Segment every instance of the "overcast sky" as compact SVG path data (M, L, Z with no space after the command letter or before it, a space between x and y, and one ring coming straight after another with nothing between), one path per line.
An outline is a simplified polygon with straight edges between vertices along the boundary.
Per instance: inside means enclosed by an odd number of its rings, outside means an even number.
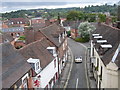
M2 2L0 6L1 10L0 11L3 12L7 12L19 10L24 9L30 9L45 8L59 8L74 7L82 7L90 5L102 5L106 3L110 4L114 4L120 1L120 0L2 0Z

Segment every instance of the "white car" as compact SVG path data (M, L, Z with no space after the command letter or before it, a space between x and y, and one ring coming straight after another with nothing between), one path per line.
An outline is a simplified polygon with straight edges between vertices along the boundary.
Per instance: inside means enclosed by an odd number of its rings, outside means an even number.
M73 60L77 63L78 62L82 62L82 56L78 57L75 57L75 60Z

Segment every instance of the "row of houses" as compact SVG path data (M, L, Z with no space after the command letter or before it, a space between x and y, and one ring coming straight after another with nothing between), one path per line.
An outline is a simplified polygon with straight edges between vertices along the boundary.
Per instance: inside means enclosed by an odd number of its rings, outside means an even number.
M96 29L93 33L92 31L91 38L91 42L90 59L91 65L90 63L91 71L92 71L94 75L93 75L97 83L97 87L100 88L120 88L120 84L119 86L120 80L120 29L110 26L111 25L102 24L98 23L100 24L95 24L96 28Z
M24 27L24 34L26 38L25 41L25 46L19 49L16 49L11 41L3 42L0 45L1 52L2 56L2 74L1 72L2 80L2 88L34 88L53 88L56 82L59 78L65 65L65 63L67 60L67 52L68 50L66 32L64 28L57 23L53 23L51 24L43 28L42 28L31 26Z

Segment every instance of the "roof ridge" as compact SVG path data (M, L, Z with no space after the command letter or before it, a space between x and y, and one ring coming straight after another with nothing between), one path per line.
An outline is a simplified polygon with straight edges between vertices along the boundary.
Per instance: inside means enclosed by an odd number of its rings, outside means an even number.
M22 48L18 49L18 51L25 49L26 47L30 47L29 46L38 42L40 42L44 39L46 38L44 37L41 38L41 39L33 42L26 45Z
M54 23L41 29L38 30L43 30L50 27L54 25L56 25L56 23Z
M113 29L120 30L119 28L114 27L110 25L108 25L104 23L101 24L112 28Z

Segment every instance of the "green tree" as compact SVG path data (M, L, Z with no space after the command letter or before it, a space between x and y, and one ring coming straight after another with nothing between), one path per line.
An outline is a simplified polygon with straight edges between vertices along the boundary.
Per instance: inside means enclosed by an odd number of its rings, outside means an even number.
M79 12L77 11L70 11L69 13L68 11L67 20L76 20L80 18L79 16Z
M106 20L106 15L104 14L98 14L99 22L105 22Z
M87 37L88 38L90 34L91 31L95 30L95 26L92 25L88 22L83 22L82 24L81 22L78 28L78 33L80 37L81 35L81 38L83 38Z

